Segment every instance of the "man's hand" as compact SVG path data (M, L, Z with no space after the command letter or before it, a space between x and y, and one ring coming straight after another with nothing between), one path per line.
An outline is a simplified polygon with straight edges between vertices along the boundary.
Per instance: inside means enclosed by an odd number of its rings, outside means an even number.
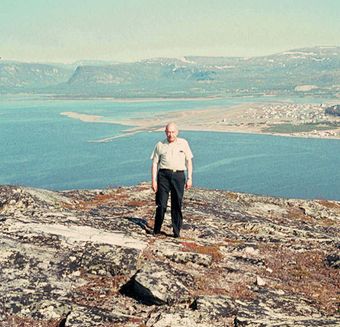
M188 190L192 187L192 180L191 179L187 179L185 187L187 191Z
M187 178L185 187L187 191L188 190L192 187L192 171L193 169L192 164L192 160L190 157L189 160L188 158L186 162L187 170Z
M152 190L156 193L158 189L157 180L158 164L157 162L153 162L152 164L151 171L151 184Z
M158 188L157 181L156 180L152 180L152 189L154 192L155 194L157 192Z

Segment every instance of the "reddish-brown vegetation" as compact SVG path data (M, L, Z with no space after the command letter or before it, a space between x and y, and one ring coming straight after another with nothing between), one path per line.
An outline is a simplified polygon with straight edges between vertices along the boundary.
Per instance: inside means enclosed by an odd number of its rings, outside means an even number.
M265 256L266 266L273 272L268 272L268 270L264 270L264 274L272 280L272 285L276 288L295 294L302 294L307 298L315 303L320 309L329 314L335 314L337 310L337 303L340 281L340 276L338 270L333 268L327 267L325 263L325 254L321 251L315 250L303 252L294 251L294 250L279 246L270 246L260 246L260 251Z
M180 243L184 246L183 251L195 252L196 253L211 255L213 259L213 261L220 261L223 257L219 250L219 246L218 244L214 245L200 245L196 243L192 242L182 242Z

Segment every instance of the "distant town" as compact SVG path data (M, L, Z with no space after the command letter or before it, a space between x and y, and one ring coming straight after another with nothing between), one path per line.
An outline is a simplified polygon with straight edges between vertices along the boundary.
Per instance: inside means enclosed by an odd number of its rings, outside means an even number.
M317 137L340 137L340 116L328 114L326 109L330 106L326 104L309 104L287 103L263 103L259 104L250 105L242 110L238 110L234 113L230 112L229 116L221 120L219 124L238 127L244 130L251 129L258 132L280 134L288 134L296 136Z

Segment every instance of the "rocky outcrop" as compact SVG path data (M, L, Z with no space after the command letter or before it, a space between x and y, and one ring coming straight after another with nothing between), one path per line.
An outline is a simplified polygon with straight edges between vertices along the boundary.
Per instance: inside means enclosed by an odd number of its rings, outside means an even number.
M339 288L339 232L340 202L319 200L311 201L265 197L221 191L194 189L186 193L184 211L185 217L181 238L173 238L171 234L170 217L166 216L162 235L155 237L152 233L154 206L153 195L147 183L133 187L99 190L79 190L60 192L10 186L0 186L0 326L41 326L45 327L98 326L174 326L337 326L340 322L337 312L337 299Z

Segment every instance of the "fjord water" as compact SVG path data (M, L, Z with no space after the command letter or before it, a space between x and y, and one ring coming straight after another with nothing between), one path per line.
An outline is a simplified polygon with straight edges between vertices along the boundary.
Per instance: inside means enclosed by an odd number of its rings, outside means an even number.
M114 139L110 142L100 143L93 141L121 134L128 127L116 124L83 122L60 115L61 112L71 111L117 119L128 117L143 117L163 111L202 109L221 105L225 106L248 101L250 99L227 99L203 100L124 102L115 102L104 100L54 100L23 98L0 99L0 184L16 184L58 190L82 188L104 188L110 186L131 185L150 180L150 155L156 142L164 137L163 132L145 132ZM313 139L230 133L204 132L190 132L182 131L181 136L189 139L194 155L194 182L195 186L293 198L320 198L340 200L340 140Z

